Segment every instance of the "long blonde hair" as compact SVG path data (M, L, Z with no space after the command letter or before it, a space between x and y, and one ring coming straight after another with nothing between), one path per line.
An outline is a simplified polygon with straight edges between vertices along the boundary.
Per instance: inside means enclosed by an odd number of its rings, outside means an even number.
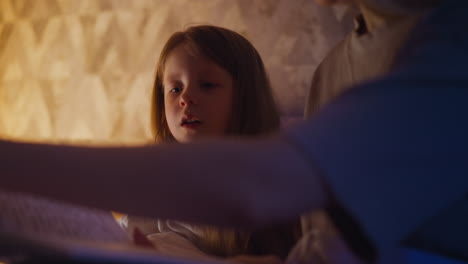
M170 131L165 117L163 83L165 64L170 52L180 45L187 45L193 51L208 58L219 65L231 75L234 81L234 93L232 113L232 122L228 130L227 135L263 135L273 132L279 128L280 122L278 111L273 96L269 80L262 60L257 51L249 41L238 33L224 28L207 25L189 27L184 31L174 33L169 39L162 50L157 66L152 99L152 116L151 120L155 142L166 142L175 140ZM256 241L256 246L252 247L252 233L205 226L200 227L205 235L199 241L195 241L198 247L208 253L220 256L230 256L240 254L255 254L257 250L252 248L267 248L262 241ZM272 241L265 241L266 245ZM277 252L268 252L272 255Z

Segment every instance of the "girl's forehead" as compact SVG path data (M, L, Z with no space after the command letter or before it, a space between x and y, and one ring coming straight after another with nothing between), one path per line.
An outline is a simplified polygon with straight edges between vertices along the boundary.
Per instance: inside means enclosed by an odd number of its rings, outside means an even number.
M188 72L193 73L206 75L213 74L219 74L225 70L219 65L212 60L205 56L199 52L193 52L192 49L187 48L186 45L180 45L175 48L169 53L165 63L164 70L164 79L179 76Z
M178 45L170 51L167 55L166 63L167 65L168 60L177 60L175 61L185 60L200 61L209 60L205 54L203 54L201 50L195 45L191 45L184 43Z
M171 50L168 54L166 59L165 66L168 67L172 66L174 64L184 64L196 62L203 62L207 58L201 54L200 53L187 45L178 45L178 46Z

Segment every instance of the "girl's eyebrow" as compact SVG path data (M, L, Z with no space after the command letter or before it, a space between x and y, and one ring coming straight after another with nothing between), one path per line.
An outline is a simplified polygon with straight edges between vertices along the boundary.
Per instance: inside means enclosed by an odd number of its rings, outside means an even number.
M163 87L166 88L171 88L173 86L178 85L182 85L182 82L178 80L173 79L169 79L163 82Z
M206 70L202 72L200 72L200 78L201 80L212 81L221 81L222 79L223 73L217 70Z
M206 67L202 69L201 68L200 73L201 75L210 74L220 74L222 73L222 69L220 69L216 67Z
M164 82L172 81L180 79L180 74L174 73L172 73L166 74L166 72L163 76L163 82Z
M166 73L165 75L164 73L163 79L163 83L169 83L180 82L180 74L174 73Z

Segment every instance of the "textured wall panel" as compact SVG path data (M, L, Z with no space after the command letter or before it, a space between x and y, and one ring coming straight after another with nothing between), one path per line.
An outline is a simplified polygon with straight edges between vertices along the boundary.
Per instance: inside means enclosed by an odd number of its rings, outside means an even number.
M351 26L352 11L345 8L328 9L316 6L312 0L0 0L0 135L31 140L77 140L127 143L148 141L151 137L149 127L149 102L155 64L164 43L173 32L192 24L207 23L226 27L237 31L247 37L257 48L265 61L282 113L287 116L301 116L304 97L314 70L327 51L336 43Z

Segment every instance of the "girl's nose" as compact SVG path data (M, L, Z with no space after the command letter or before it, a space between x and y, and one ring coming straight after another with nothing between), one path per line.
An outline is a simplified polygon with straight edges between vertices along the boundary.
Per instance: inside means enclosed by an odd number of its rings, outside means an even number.
M187 87L183 92L181 96L180 97L180 101L179 103L181 107L183 107L187 105L193 105L197 104L196 95L193 93L195 92L190 90L194 88L191 88Z

